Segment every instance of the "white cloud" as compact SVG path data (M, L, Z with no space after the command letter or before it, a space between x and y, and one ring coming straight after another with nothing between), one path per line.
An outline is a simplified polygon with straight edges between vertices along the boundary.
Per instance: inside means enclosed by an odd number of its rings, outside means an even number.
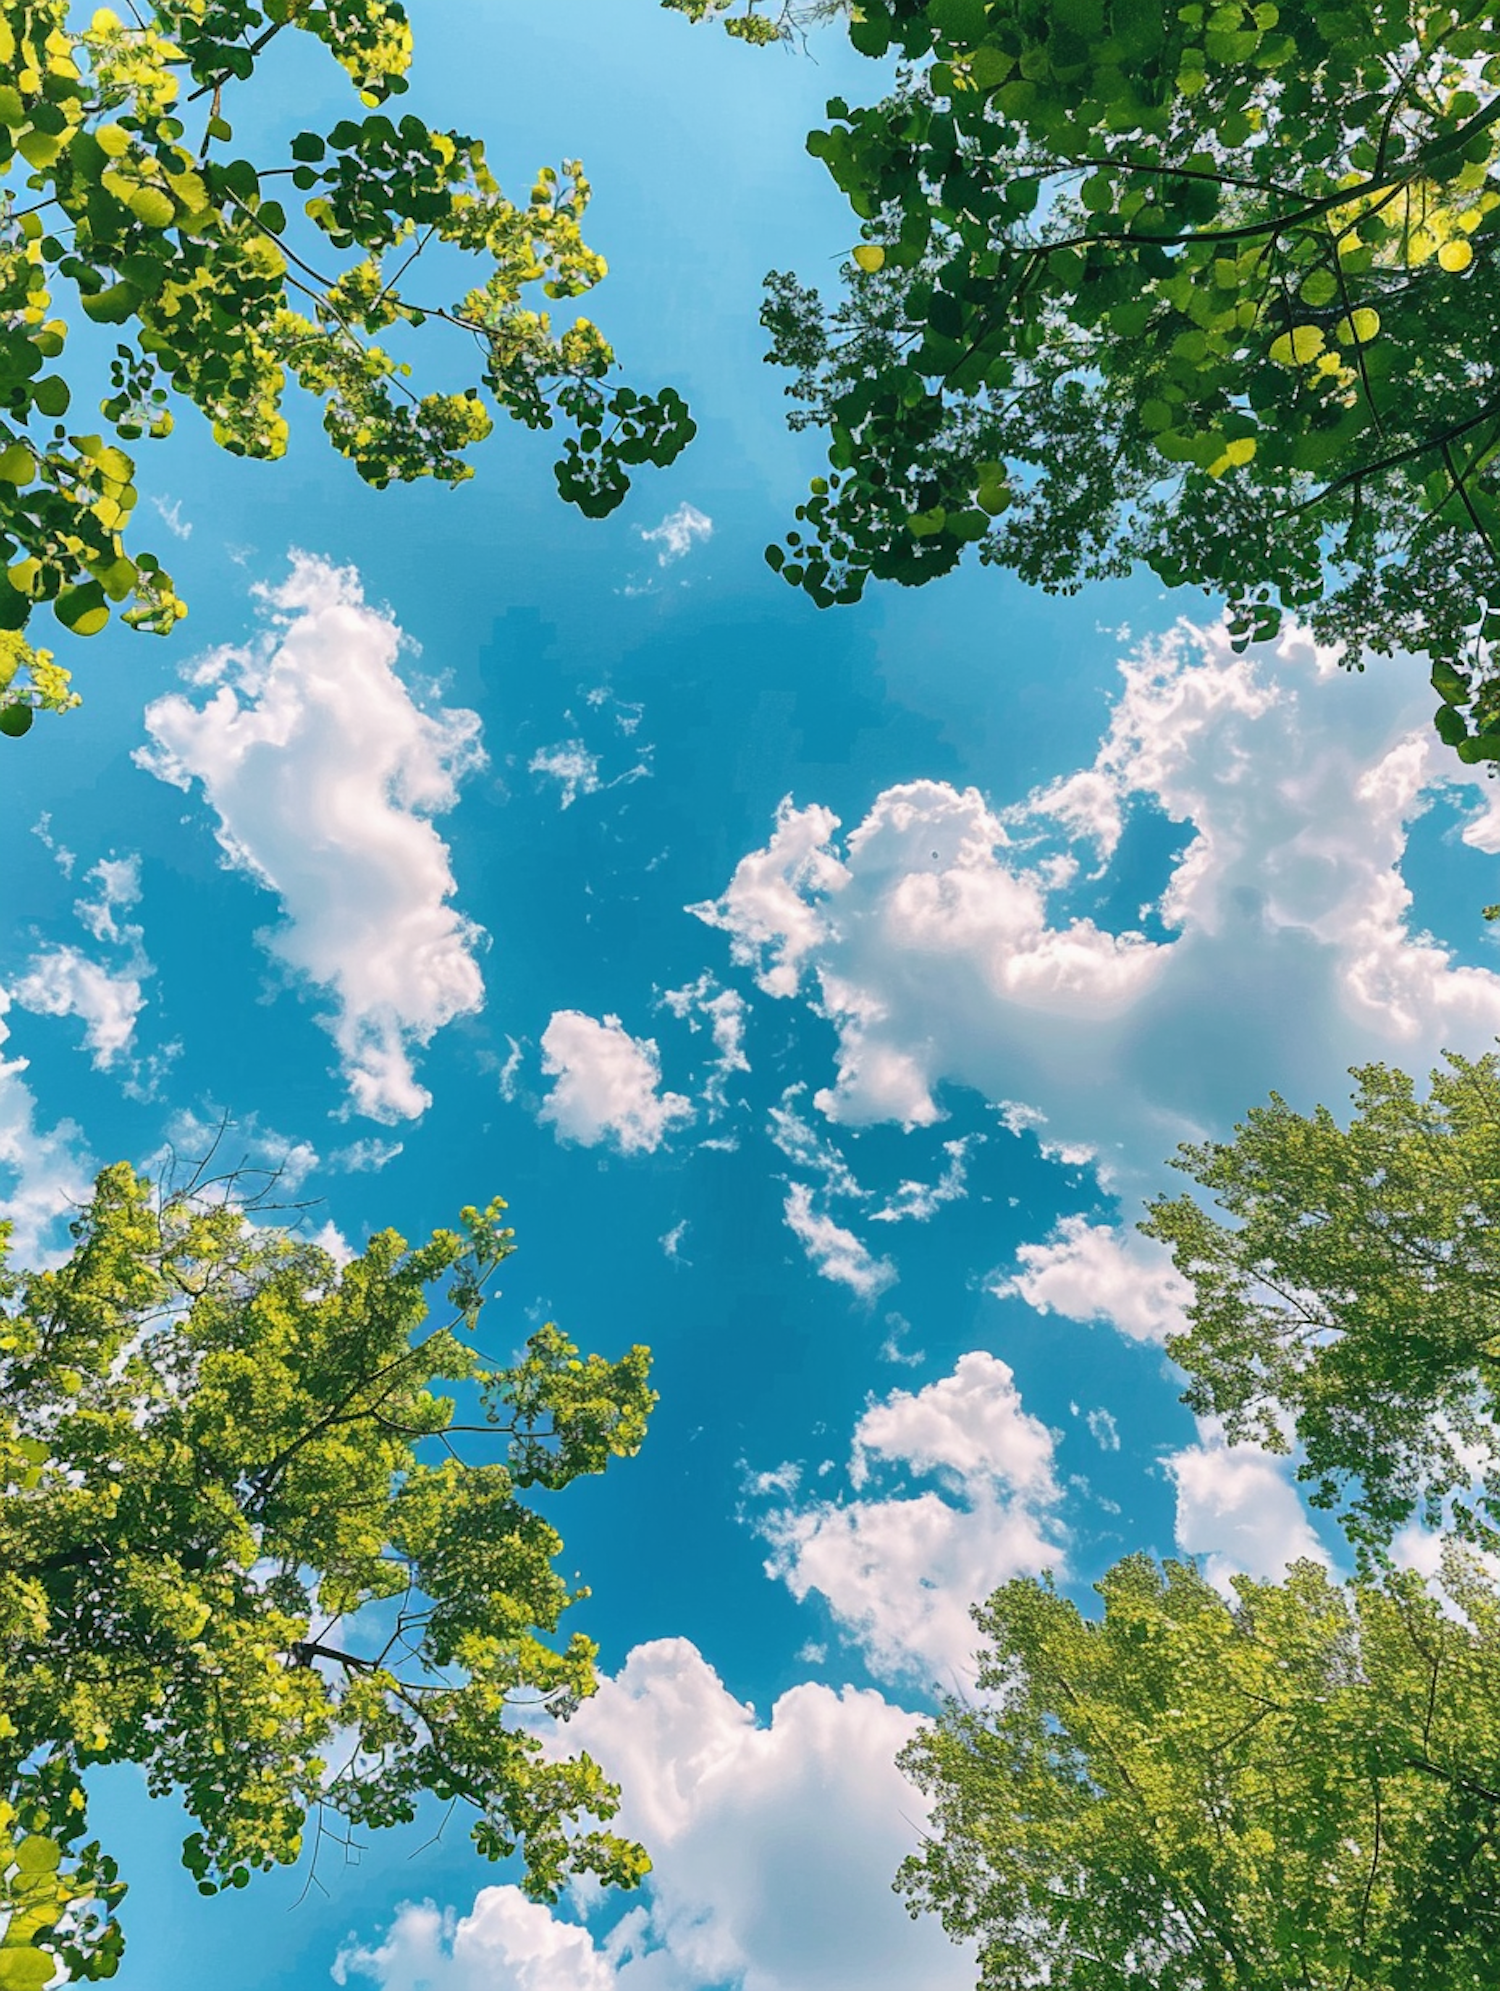
M1088 1412L1085 1420L1089 1431L1102 1450L1117 1453L1120 1449L1120 1438L1117 1423L1112 1413L1107 1408L1099 1407Z
M76 1016L85 1023L84 1042L96 1069L109 1069L132 1043L137 1018L145 1003L140 977L129 972L110 969L70 945L46 948L35 957L28 972L15 983L11 992L18 1005L34 1013L61 1017Z
M982 1141L983 1136L973 1135L943 1143L943 1149L950 1159L937 1183L927 1184L910 1180L902 1182L895 1193L882 1208L871 1213L871 1221L892 1222L911 1220L926 1223L945 1203L963 1199L967 1193L967 1151L972 1142Z
M730 1981L748 1991L957 1991L972 1984L973 1957L951 1945L931 1919L913 1925L889 1888L895 1867L914 1846L926 1813L921 1798L894 1767L894 1757L915 1729L916 1719L875 1693L803 1683L779 1697L763 1727L752 1710L732 1697L689 1642L677 1638L638 1647L622 1671L570 1723L570 1739L588 1748L624 1789L623 1824L651 1847L654 1860L652 1923L691 1987Z
M539 1118L553 1125L558 1136L591 1147L612 1137L623 1153L655 1152L674 1126L693 1118L692 1104L680 1094L659 1091L661 1076L658 1047L653 1039L636 1039L626 1032L617 1016L608 1015L601 1021L577 1010L556 1011L541 1038L544 1072L557 1080L541 1107Z
M207 1106L203 1111L180 1109L169 1120L162 1146L148 1164L151 1173L177 1188L194 1176L207 1183L232 1184L241 1201L268 1195L273 1202L294 1199L321 1163L318 1152L310 1142L287 1135L262 1124L254 1112L236 1120Z
M189 790L196 779L217 816L216 834L227 861L279 896L283 922L261 938L277 960L333 998L327 1025L341 1056L352 1111L386 1122L415 1117L431 1102L415 1075L412 1053L447 1022L481 1007L484 987L474 956L479 931L448 903L455 889L448 849L427 818L453 808L462 776L481 763L478 716L456 709L425 711L416 705L396 669L403 638L388 616L366 604L355 572L297 553L287 583L262 593L275 629L254 651L218 651L197 666L193 681L216 689L202 706L174 693L149 705L145 721L155 743L137 757L156 776Z
M925 1351L903 1347L904 1338L911 1330L911 1324L900 1312L890 1312L885 1317L887 1334L880 1350L880 1358L897 1366L919 1367L925 1359Z
M1441 1046L1480 1051L1500 1032L1500 974L1463 966L1410 924L1410 896L1397 870L1409 828L1435 782L1472 783L1430 740L1429 699L1408 662L1378 660L1355 682L1298 636L1236 658L1223 631L1182 629L1124 664L1122 692L1094 765L998 815L976 790L919 780L884 790L840 847L831 810L782 803L770 844L742 859L722 897L694 911L729 934L735 959L755 967L767 993L790 998L804 986L840 1031L835 1074L814 1102L836 1122L926 1125L940 1116L937 1087L955 1082L1040 1113L1059 1152L1096 1150L1102 1179L1125 1192L1152 1183L1177 1140L1222 1130L1274 1085L1299 1106L1344 1094L1346 1065L1369 1056L1433 1063ZM1061 896L1077 864L1055 844L1090 843L1107 873L1129 808L1149 804L1195 832L1159 903L1170 937L1159 942L1068 915ZM1490 803L1465 833L1478 847L1500 849L1500 804Z
M870 1302L897 1281L897 1271L889 1259L875 1257L852 1232L836 1223L828 1214L813 1211L811 1187L795 1182L790 1185L784 1203L784 1218L820 1276L849 1287L860 1299Z
M729 1084L734 1077L751 1069L744 1045L748 1006L740 992L720 988L713 975L705 973L683 988L664 991L660 1003L695 1033L708 1024L717 1055L707 1074L703 1086L703 1096L710 1120L719 1119L730 1105Z
M74 912L88 932L99 942L124 945L139 945L143 936L140 927L118 922L115 913L129 911L139 904L142 896L139 854L131 853L124 858L112 857L99 860L85 875L85 883L94 883L94 895L75 901Z
M331 1153L328 1158L328 1167L350 1173L379 1172L403 1153L403 1143L367 1136Z
M113 965L90 956L74 944L54 944L40 949L10 991L16 1003L34 1014L79 1018L85 1023L84 1044L96 1069L110 1069L131 1049L138 1017L146 1002L142 983L155 972L144 950L142 927L115 917L137 906L141 897L139 856L134 854L98 861L85 876L95 891L74 903L75 915L99 946L120 949L125 958Z
M76 854L52 835L51 826L52 820L50 812L44 810L30 831L45 847L65 877L71 877L76 861Z
M867 1200L871 1193L858 1183L842 1150L809 1122L799 1109L797 1102L807 1089L805 1083L795 1083L784 1089L779 1104L769 1110L766 1130L775 1147L799 1169L819 1173L822 1177L822 1191L827 1197Z
M1205 1574L1227 1594L1229 1576L1240 1571L1260 1578L1279 1579L1290 1561L1308 1558L1326 1564L1330 1561L1310 1524L1288 1474L1288 1459L1253 1445L1227 1445L1215 1424L1209 1419L1200 1423L1200 1442L1168 1456L1165 1463L1177 1486L1175 1534L1178 1547L1188 1554L1206 1557Z
M355 1975L373 1980L385 1991L509 1991L613 1991L620 1981L609 1956L597 1948L587 1930L558 1920L544 1906L530 1902L516 1886L491 1886L480 1891L469 1914L461 1917L439 1911L432 1903L402 1905L383 1942L373 1947L353 1945L340 1952L333 1967L334 1982L346 1986Z
M821 806L797 811L789 795L779 805L770 845L741 859L728 888L719 900L691 906L686 910L730 935L732 957L738 964L754 966L759 986L770 995L788 997L798 993L803 963L830 935L824 912L814 901L846 886L851 875L827 847L840 819Z
M1448 1047L1477 1055L1500 1035L1500 973L1466 965L1413 925L1411 896L1399 872L1410 825L1445 783L1477 798L1464 840L1500 854L1500 801L1432 742L1425 676L1404 659L1378 660L1355 682L1301 635L1235 657L1224 630L1181 627L1122 664L1122 690L1094 762L1006 810L940 781L912 781L883 790L847 837L828 808L782 801L769 844L741 859L720 899L689 910L729 935L731 954L773 998L802 997L839 1032L831 1081L813 1092L813 1105L835 1124L925 1127L942 1118L941 1087L963 1085L995 1103L1012 1131L1036 1130L1043 1154L1072 1166L1092 1162L1102 1186L1128 1204L1163 1185L1165 1161L1179 1141L1221 1136L1273 1087L1301 1110L1347 1097L1349 1064L1384 1058L1421 1073ZM1131 1338L1158 1342L1178 1324L1185 1290L1167 1262L1131 1232L1073 1217L1043 1242L1025 1244L1002 1290L1077 1320L1110 1319ZM1109 881L1128 814L1149 806L1192 832L1157 902L1165 939L1070 915L1067 896L1087 856L1094 880Z
M94 1166L79 1128L66 1119L47 1131L38 1126L35 1096L22 1077L28 1061L0 1057L0 1221L11 1225L10 1251L14 1264L37 1266L65 1257L68 1243L58 1236L58 1219L73 1216L90 1199ZM0 1019L11 1005L7 993L0 987ZM9 1038L9 1027L0 1020L0 1046Z
M597 793L602 785L599 776L599 759L578 740L570 740L535 752L528 763L528 772L557 781L560 789L560 807L566 811L581 794Z
M183 542L190 538L193 530L192 522L184 519L181 512L181 501L176 499L169 501L158 495L151 499L153 507L172 534Z
M1016 1252L1019 1270L992 1283L990 1290L1000 1297L1018 1296L1043 1315L1053 1312L1080 1323L1108 1322L1131 1340L1159 1343L1187 1327L1184 1309L1192 1294L1188 1282L1177 1272L1165 1247L1134 1232L1089 1222L1084 1216L1063 1217L1048 1242L1022 1244Z
M618 1828L646 1842L654 1859L644 1898L603 1941L529 1903L512 1887L485 1888L462 1918L427 1905L403 1907L381 1944L346 1947L334 1967L338 1983L360 1974L387 1991L701 1991L708 1985L764 1991L969 1991L975 1967L971 1948L951 1944L934 1918L911 1921L890 1888L896 1866L916 1846L927 1815L923 1799L895 1768L894 1757L915 1731L918 1719L873 1692L802 1683L779 1697L765 1723L732 1696L688 1640L666 1639L635 1648L620 1673L574 1716L562 1741L588 1750L624 1792Z
M713 520L691 503L684 501L664 517L655 528L639 530L643 542L658 546L657 560L660 567L665 567L685 557L699 541L706 542L713 534Z
M767 1571L785 1581L799 1600L819 1591L844 1633L859 1643L872 1670L884 1677L950 1685L967 1674L976 1639L968 1608L1010 1577L1059 1567L1064 1551L1054 1511L1060 1496L1053 1470L1054 1436L1023 1408L1010 1367L989 1353L975 1351L961 1357L951 1375L914 1393L898 1390L865 1411L855 1430L848 1478L857 1498L791 1504L773 1513L760 1525L773 1550ZM938 1487L881 1496L871 1485L887 1467L936 1478Z

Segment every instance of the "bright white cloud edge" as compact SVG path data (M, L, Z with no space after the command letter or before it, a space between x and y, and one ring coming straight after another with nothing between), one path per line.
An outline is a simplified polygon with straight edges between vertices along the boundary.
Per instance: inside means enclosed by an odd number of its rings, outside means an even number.
M295 552L287 581L260 594L273 630L251 650L219 650L196 667L194 681L213 690L202 705L180 692L153 701L145 713L153 744L136 756L150 772L187 790L200 783L225 859L279 897L283 921L260 937L277 960L332 999L328 1028L339 1050L350 1111L386 1123L420 1116L431 1098L416 1076L414 1055L443 1025L483 1005L477 928L449 903L456 889L447 847L429 819L454 807L463 776L482 763L478 716L466 710L418 707L397 668L404 638L389 616L367 604L356 572Z

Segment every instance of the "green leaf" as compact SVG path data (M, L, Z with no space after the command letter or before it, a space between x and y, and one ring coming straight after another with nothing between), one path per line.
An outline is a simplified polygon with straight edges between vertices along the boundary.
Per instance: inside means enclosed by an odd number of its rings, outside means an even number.
M1461 714L1454 710L1452 705L1445 703L1439 707L1434 718L1435 729L1445 745L1456 747L1468 738L1468 728Z
M0 1991L42 1991L51 1981L57 1968L57 1959L50 1953L32 1947L18 1948L0 1942Z
M134 316L141 302L141 292L135 284L121 280L97 293L80 295L80 302L86 316L96 323L124 324Z
M13 1849L12 1858L23 1874L32 1875L53 1872L60 1865L62 1849L57 1841L42 1835L32 1835L22 1839Z
M109 619L109 609L102 586L96 581L90 581L83 585L63 590L54 601L54 612L58 620L75 634L86 637L97 633L105 627Z

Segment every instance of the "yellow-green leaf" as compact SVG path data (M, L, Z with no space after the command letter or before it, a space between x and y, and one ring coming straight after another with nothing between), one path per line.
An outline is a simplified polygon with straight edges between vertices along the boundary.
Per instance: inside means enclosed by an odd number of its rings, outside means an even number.
M1321 327L1304 323L1274 340L1269 350L1270 360L1283 365L1307 364L1316 359L1325 347L1325 337Z
M55 1974L56 1960L52 1955L34 1947L13 1947L0 1944L0 1991L42 1991Z
M125 197L125 204L144 226L159 230L170 226L175 216L175 206L169 195L161 189L152 185L133 186Z
M61 1848L57 1842L43 1835L34 1835L23 1838L15 1848L12 1856L15 1864L23 1873L49 1872L57 1869L61 1859Z
M883 267L885 260L885 250L881 246L873 244L860 244L853 252L854 260L861 270L872 274L877 272Z
M1380 329L1381 320L1378 312L1372 308L1360 307L1350 314L1338 326L1336 335L1341 344L1368 343L1376 337Z
M1457 273L1467 268L1475 258L1471 243L1465 239L1459 238L1446 241L1438 250L1438 262L1445 272Z
M1222 453L1209 466L1209 474L1216 477L1222 476L1231 469L1241 467L1251 461L1256 453L1257 443L1254 437L1246 436L1228 441Z

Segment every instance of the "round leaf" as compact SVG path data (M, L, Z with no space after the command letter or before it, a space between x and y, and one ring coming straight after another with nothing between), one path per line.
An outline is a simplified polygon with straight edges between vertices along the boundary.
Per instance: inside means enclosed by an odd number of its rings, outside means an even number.
M54 1871L61 1862L61 1848L58 1842L43 1835L34 1834L25 1838L15 1847L13 1855L15 1863L23 1873L33 1874Z
M21 1947L0 1947L0 1991L42 1991L51 1981L56 1969L56 1957L32 1946Z
M78 636L89 636L101 630L108 622L109 612L102 586L95 580L77 587L66 589L59 595L53 605L56 618Z
M1308 364L1315 360L1324 349L1325 337L1320 326L1304 323L1274 339L1269 349L1269 356L1273 362L1284 365Z

